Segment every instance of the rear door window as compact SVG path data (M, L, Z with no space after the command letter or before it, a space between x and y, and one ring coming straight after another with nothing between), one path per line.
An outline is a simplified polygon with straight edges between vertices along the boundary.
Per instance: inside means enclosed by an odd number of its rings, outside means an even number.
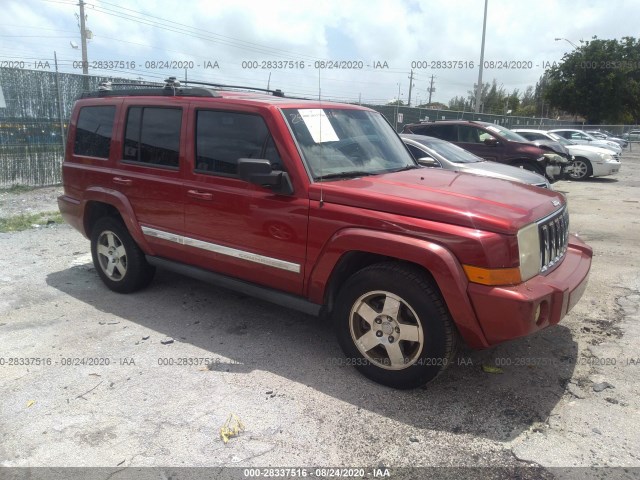
M179 164L180 133L182 120L182 109L176 108L141 107L130 107L128 111L124 145L123 160L132 162L141 163L159 167L178 168Z
M442 139L442 140L451 141L455 142L458 141L457 134L457 125L433 125L430 129L424 133L427 135Z

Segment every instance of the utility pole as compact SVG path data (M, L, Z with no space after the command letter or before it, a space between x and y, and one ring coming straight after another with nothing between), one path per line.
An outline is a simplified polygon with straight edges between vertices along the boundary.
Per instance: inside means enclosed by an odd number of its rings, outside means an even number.
M398 94L396 102L396 110L395 121L396 133L398 129L398 127L399 109L400 97L400 83L398 83Z
M475 104L475 112L479 113L480 109L482 86L482 80L484 57L486 27L488 0L485 0L484 14L483 27L481 49L481 53L480 60L478 81L476 93Z
M57 54L54 50L55 76L55 82L57 101L58 105L59 123L63 154L63 159L65 154L65 133L63 115L63 111L62 102L59 84L59 74L58 69Z
M413 81L413 74L414 76L413 69L412 69L409 77L408 77L410 81L409 87L408 98L408 107L411 107L411 100Z
M430 106L432 99L432 93L435 92L435 88L433 86L434 79L434 75L431 76L430 86L428 90L429 94L428 103Z
M85 22L86 19L84 11L84 7L85 5L84 0L79 0L80 14L79 18L80 22L81 44L82 57L83 81L83 86L85 91L88 90L88 68L87 45L87 32Z

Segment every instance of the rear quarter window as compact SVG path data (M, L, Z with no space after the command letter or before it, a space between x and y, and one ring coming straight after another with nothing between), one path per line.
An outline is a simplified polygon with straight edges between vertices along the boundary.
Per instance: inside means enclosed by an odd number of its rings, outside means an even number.
M87 106L81 108L79 114L76 126L76 131L73 151L75 155L82 156L86 156L109 159L111 139L115 115L115 106Z

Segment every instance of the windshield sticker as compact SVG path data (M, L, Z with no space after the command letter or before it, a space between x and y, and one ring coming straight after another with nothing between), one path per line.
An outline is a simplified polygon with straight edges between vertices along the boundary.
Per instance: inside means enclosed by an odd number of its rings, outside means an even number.
M299 113L315 143L338 141L339 139L323 109L300 109Z

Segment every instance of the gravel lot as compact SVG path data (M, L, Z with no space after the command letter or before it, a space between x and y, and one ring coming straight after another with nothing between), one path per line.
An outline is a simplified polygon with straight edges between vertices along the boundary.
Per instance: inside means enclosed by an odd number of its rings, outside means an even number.
M519 478L587 478L584 470L560 470L556 467L640 467L640 325L640 241L640 153L625 154L620 175L581 182L558 182L553 187L569 196L571 230L580 234L595 250L589 286L580 302L558 327L482 352L462 351L456 363L426 389L399 392L372 383L341 362L343 357L331 330L315 318L162 271L149 289L133 295L118 295L104 288L91 264L88 241L67 225L56 225L15 233L0 234L0 399L0 465L6 467L71 466L132 467L231 466L356 466L360 467L477 466L513 468L531 466ZM57 209L55 198L61 188L47 188L25 193L0 195L0 216ZM240 418L247 429L224 445L218 432L231 412ZM637 478L639 470L617 468L591 472L596 477ZM502 367L502 374L484 373L482 364ZM77 365L73 359L92 358L99 364ZM10 365L14 358L30 359L31 365ZM195 364L209 359L210 365L178 365L183 359Z

